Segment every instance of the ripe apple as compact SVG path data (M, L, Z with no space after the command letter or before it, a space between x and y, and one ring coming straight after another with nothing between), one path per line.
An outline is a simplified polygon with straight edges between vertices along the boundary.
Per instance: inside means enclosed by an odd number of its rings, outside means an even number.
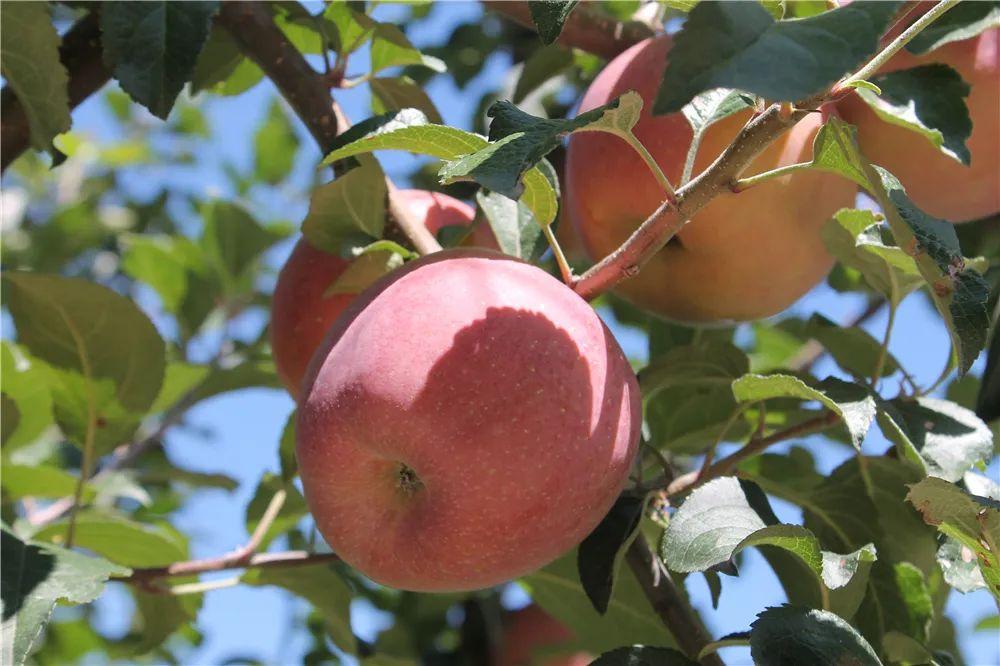
M824 172L804 171L769 180L740 193L724 192L704 208L633 277L621 283L617 291L637 305L674 320L701 322L754 319L781 312L821 280L833 265L820 236L820 229L836 210L854 203L855 187L845 179ZM588 132L570 135L567 163L567 198L569 214L593 260L601 259L619 246L665 199L664 192L636 152L619 138L606 133ZM693 132L682 113L659 116L650 113L671 45L670 37L662 36L638 43L614 59L596 78L582 99L580 112L602 105L631 89L641 94L645 106L634 132L675 186L679 183ZM811 159L811 144L822 122L819 114L811 114L758 155L746 173L750 175ZM730 143L749 117L749 109L711 125L702 139L695 164L695 175L709 165Z
M574 635L572 631L535 604L531 604L525 608L506 614L503 619L502 641L497 650L494 660L496 666L586 666L593 661L593 656L583 652L553 656L546 658L539 656L540 648L554 648L573 639Z
M297 427L297 454L305 495L319 530L337 554L377 583L413 591L452 591L485 588L538 569L576 545L599 523L623 488L636 448L641 419L640 395L635 376L619 346L592 308L571 290L539 268L492 251L463 249L438 252L407 264L364 291L338 319L312 361L304 382Z
M297 399L303 376L310 359L332 323L354 298L356 294L337 294L324 297L326 291L346 269L350 261L315 248L303 237L297 243L280 273L274 290L270 330L272 351L278 374L290 394ZM475 211L468 205L445 194L420 190L403 190L398 193L433 235L445 226L472 224ZM475 240L487 243L493 239L488 229L481 233L478 226L473 235Z
M949 43L927 54L916 56L904 51L895 55L879 73L885 73L935 63L942 63L953 67L972 88L966 100L973 126L967 145L971 153L971 164L966 166L946 155L924 138L907 129L882 121L868 105L854 93L837 103L843 118L857 127L859 145L868 159L892 172L900 181L915 204L929 214L955 223L983 218L1000 212L1000 29L992 29L972 39Z

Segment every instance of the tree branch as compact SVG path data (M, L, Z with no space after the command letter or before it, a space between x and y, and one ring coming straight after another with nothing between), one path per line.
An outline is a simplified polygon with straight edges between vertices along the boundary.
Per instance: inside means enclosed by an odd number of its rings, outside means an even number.
M59 50L60 60L66 68L69 77L68 92L70 108L74 108L105 84L111 78L111 71L103 63L98 18L99 4L89 14L78 21L63 37ZM0 173L6 170L8 166L30 146L30 127L25 111L10 86L6 85L0 93Z
M691 609L688 602L660 561L651 549L644 536L640 533L626 552L626 560L654 610L671 632L678 644L690 658L696 659L701 651L711 640L700 620ZM706 666L725 666L718 654L713 653L704 657L700 662Z
M561 45L578 48L606 59L611 59L635 44L654 35L654 31L647 25L639 21L620 22L611 17L593 10L584 3L580 3L570 14L557 41ZM484 6L502 16L528 28L535 29L527 2L506 0L489 0L483 2Z
M254 555L248 558L239 558L239 551L215 558L177 562L165 567L138 568L133 570L131 575L113 579L118 581L147 587L153 581L164 578L195 575L203 573L233 569L272 568L283 568L336 562L341 560L335 553L312 553L305 551L290 551L275 553L263 553Z
M795 110L788 114L782 112L779 104L774 104L747 124L722 154L703 172L677 191L675 205L666 200L620 247L588 270L570 285L584 299L592 299L625 279L631 277L682 228L684 224L721 192L728 189L733 182L761 151L805 116L809 110Z

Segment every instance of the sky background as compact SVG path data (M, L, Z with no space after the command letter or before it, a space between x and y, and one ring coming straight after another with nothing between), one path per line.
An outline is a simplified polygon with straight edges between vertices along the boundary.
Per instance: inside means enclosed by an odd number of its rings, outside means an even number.
M278 471L277 443L293 403L283 390L253 389L223 395L199 404L189 414L190 429L176 429L166 438L168 458L185 468L226 474L239 481L239 489L197 491L174 517L175 526L191 538L192 557L215 556L240 546L246 539L244 511L264 471ZM189 663L216 664L234 657L254 657L273 664L299 663L310 642L301 626L309 608L305 603L278 589L241 586L207 593L197 624L207 639L190 657ZM274 87L267 81L241 96L229 98L204 96L198 101L210 124L211 138L198 144L194 166L140 166L123 171L123 186L137 197L150 197L164 187L201 196L236 197L222 166L230 162L246 173L253 173L252 137L264 117L274 94ZM763 558L751 549L746 554L739 578L723 577L723 594L718 611L711 610L704 578L690 575L687 586L714 636L744 630L762 608L784 602L784 594ZM922 385L933 382L946 362L950 342L939 318L923 296L910 296L899 309L891 351ZM289 184L275 188L256 186L248 197L254 214L259 220L284 220L298 224L305 216L309 201L302 194L312 181L320 154L303 127L295 121L302 146ZM470 129L470 119L480 96L512 73L508 56L499 53L483 64L482 71L461 93L448 77L436 77L426 89L448 124ZM971 630L978 620L997 611L985 590L967 595L953 593L946 610L954 621L966 659L972 664L1000 664L1000 641L997 636ZM478 2L450 2L435 7L427 19L415 23L408 34L416 46L442 41L456 25L482 14ZM806 316L817 311L836 321L848 320L865 307L861 296L844 296L822 285L794 306L792 313ZM101 96L94 96L74 112L74 130L100 141L120 140L119 127ZM131 619L131 598L114 584L99 603L98 627L114 635L127 633ZM356 634L368 640L388 624L385 616L359 600L351 611ZM816 458L821 472L829 472L850 455L843 447L822 444L818 437L786 443L807 446ZM370 116L367 85L334 95L352 121ZM602 312L629 357L643 359L646 352L645 335L618 325L608 313ZM402 153L380 154L384 170L402 187L418 160ZM277 270L292 247L294 237L269 252L268 264ZM775 509L783 522L800 522L802 513L795 507L776 500ZM382 4L374 11L378 20L400 20L407 10ZM250 314L237 324L252 336L265 323L261 314ZM865 452L881 453L888 445L875 428L865 444ZM722 652L729 664L749 663L748 650L736 648ZM887 320L884 312L864 326L880 340ZM525 604L528 597L511 585L504 598L512 607ZM150 295L140 303L163 326L156 297ZM348 74L360 73L368 59L366 50L354 55ZM838 373L833 363L825 358L814 367L819 376ZM194 429L211 431L208 439L194 433ZM997 479L998 465L995 460L989 474ZM974 371L982 372L982 359Z

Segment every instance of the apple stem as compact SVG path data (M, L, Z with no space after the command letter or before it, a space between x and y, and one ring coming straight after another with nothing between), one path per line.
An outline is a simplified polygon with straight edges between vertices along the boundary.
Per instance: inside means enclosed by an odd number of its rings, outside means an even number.
M543 232L550 247L561 274L563 282L568 286L572 284L575 278L571 268L552 229L550 224L542 227Z
M735 193L739 193L744 191L769 179L781 177L794 172L813 167L812 163L798 163L784 166L752 176L733 181L730 189Z
M862 68L834 87L833 93L836 94L852 87L859 81L866 81L872 76L911 40L925 28L961 0L942 0L905 30L876 55Z

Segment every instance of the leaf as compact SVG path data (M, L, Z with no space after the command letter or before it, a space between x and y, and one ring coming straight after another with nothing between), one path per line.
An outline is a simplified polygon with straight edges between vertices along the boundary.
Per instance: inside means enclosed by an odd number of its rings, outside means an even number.
M751 626L750 645L754 663L760 666L773 666L797 663L833 666L841 664L850 664L860 666L882 666L873 648L844 620L831 612L785 605L767 609L759 614Z
M589 666L696 666L697 662L692 661L682 653L674 649L657 647L641 646L637 645L630 647L621 647L601 655L594 661Z
M1000 25L1000 3L993 1L965 2L952 7L910 40L905 48L913 54L923 54L933 51L950 42L969 39L993 27Z
M391 241L382 240L374 243L358 251L355 257L344 271L328 288L324 293L324 297L340 294L357 294L362 292L382 277L403 265L406 259L415 257L414 253Z
M543 43L549 45L556 41L562 31L564 23L577 4L577 0L529 0L528 5L532 20Z
M267 115L254 136L254 173L256 179L272 184L278 183L287 177L292 169L299 144L298 139L280 101L275 97L268 108Z
M215 88L229 78L246 59L233 39L225 29L217 25L213 25L196 61L190 84L193 93Z
M810 318L805 330L806 334L820 343L840 366L857 378L864 379L872 377L877 367L882 345L868 333L859 327L841 327L832 321L817 313ZM885 360L880 376L889 376L899 369L898 363L891 353L886 352Z
M506 254L528 261L537 260L548 247L542 228L526 204L511 199L499 193L487 192L481 190L476 192L476 200L496 238L499 249Z
M17 346L4 339L0 344L0 387L4 399L2 417L4 431L3 448L5 455L11 451L34 442L53 422L52 399L48 382L48 373L42 362L32 358ZM16 410L16 419L12 416L11 407Z
M516 84L511 100L515 104L519 104L529 95L550 80L573 67L574 63L573 52L569 49L553 43L537 50L526 59Z
M5 664L19 665L24 663L57 601L64 600L72 604L83 604L94 600L101 594L105 582L112 576L127 576L131 571L98 557L91 557L46 544L24 542L3 526L0 546L3 556L0 560L0 596L3 602L2 639L0 643L0 660Z
M406 75L393 78L385 78L379 77L373 78L368 82L372 93L372 111L376 114L398 111L408 108L414 108L423 112L430 122L443 125L443 121L435 105L423 88Z
M937 561L947 585L963 593L968 593L987 586L980 570L975 552L954 538L946 537L939 549L937 555Z
M823 91L845 74L855 69L876 51L879 39L899 2L859 2L808 18L778 22L758 3L701 2L691 11L671 50L668 65L654 105L654 114L678 112L699 93L717 87L736 87L773 101L795 101L805 99Z
M933 614L933 605L922 571L909 562L890 563L886 561L874 562L869 580L870 591L860 607L854 620L856 625L870 642L880 644L889 632L898 632L923 643L928 640L928 632Z
M136 612L132 629L111 651L113 657L132 657L146 654L163 644L172 635L183 627L195 622L202 605L203 595L189 594L175 596L167 594L152 594L133 588L132 593L135 598Z
M721 88L717 88L698 95L683 107L681 111L691 126L696 136L702 136L709 126L744 109L751 107L747 94L737 90Z
M260 586L271 585L281 587L309 601L322 615L331 638L338 648L350 654L355 654L358 648L356 640L351 630L350 615L351 590L332 564L318 564L291 568L273 568L252 570L243 575L242 581L250 585Z
M281 477L285 484L291 484L297 474L297 460L295 455L296 437L296 412L294 409L289 416L283 429L279 445L279 458L281 470Z
M815 386L810 386L800 379L787 375L762 375L748 374L733 382L732 387L734 395L739 402L756 402L776 398L793 398L809 401L817 401L841 417L855 447L859 448L876 414L875 399L866 388L830 376Z
M266 471L260 480L253 496L246 509L246 524L248 535L253 533L275 494L283 489L286 494L285 499L279 512L265 534L260 545L260 550L266 550L267 546L276 538L286 533L298 524L308 513L308 508L303 497L292 483L283 481L281 476Z
M114 76L132 99L146 107L156 116L165 120L184 84L192 78L197 58L208 37L211 18L218 9L218 2L212 1L169 2L165 0L152 0L147 2L125 1L112 3L101 10L100 21L105 60L113 69Z
M872 78L872 82L880 89L880 95L865 89L858 89L858 96L870 106L882 120L917 132L947 155L968 167L972 157L966 143L972 133L972 122L965 100L971 89L958 72L941 62L887 73Z
M618 135L631 135L631 129L638 121L643 101L637 93L630 91L609 103L578 115L570 120L540 118L526 113L507 101L495 102L486 113L493 119L490 125L489 144L476 151L445 163L438 174L443 183L465 180L472 180L491 190L515 199L521 196L525 185L521 180L528 170L536 166L544 156L561 144L563 136L574 131L603 131Z
M745 353L728 342L702 342L695 344L676 347L665 354L655 359L638 374L643 396L648 399L658 391L681 386L721 386L730 387L733 381L747 373L749 369L749 361Z
M60 468L48 464L24 465L10 463L4 460L2 466L3 485L2 489L5 496L14 499L30 496L56 499L73 495L76 489L77 478ZM87 502L91 501L96 493L91 484L84 486L83 499Z
M988 631L1000 629L1000 615L994 615L992 616L987 616L978 621L974 630L978 632L981 631Z
M350 54L362 46L369 38L375 27L375 22L369 18L362 12L354 11L347 2L332 2L327 5L323 13L323 18L333 24L336 32L337 42L336 51L342 56Z
M631 543L637 533L646 502L645 498L623 495L617 500L605 517L581 543L578 549L577 563L580 581L588 597L596 610L602 615L607 611L609 601L612 595L616 574L622 555Z
M54 366L81 373L88 384L102 377L113 380L119 402L129 410L141 412L149 407L160 388L164 373L164 344L152 323L133 302L104 287L81 279L34 273L6 272L4 278L7 285L6 304L17 328L19 342L35 356Z
M868 210L842 209L823 228L822 233L827 249L844 265L860 271L869 285L897 305L904 297L925 283L914 260L901 248L883 243L879 223L874 213Z
M234 366L213 370L206 379L195 390L192 401L196 402L222 393L254 387L263 387L278 388L282 386L271 361L246 361Z
M210 365L197 365L177 361L173 361L167 364L164 380L160 392L148 411L155 413L163 411L173 407L199 384L206 379L211 371Z
M302 231L307 240L315 247L333 254L339 254L348 239L356 238L359 232L376 239L382 236L385 224L387 205L387 188L384 174L375 159L364 156L359 166L314 190L310 200L309 211L302 225Z
M990 422L1000 419L1000 332L1000 328L995 326L987 355L985 367L983 371L981 384L976 398L975 407L976 414L985 421ZM1000 311L995 310L994 321L1000 321Z
M811 167L834 173L853 181L862 187L868 187L868 178L865 171L865 162L857 147L856 127L832 116L823 125L813 141L813 158L810 163Z
M577 553L572 551L547 566L520 579L520 583L527 589L533 599L549 614L571 629L578 639L581 648L597 655L619 647L623 644L672 646L676 643L653 610L631 572L623 571L617 580L605 614L599 614L590 602L579 581L577 569Z
M208 262L215 270L227 293L233 295L252 289L250 270L259 259L262 253L283 237L283 233L261 226L248 211L241 206L227 201L215 200L204 205L202 209L204 224L200 241Z
M59 48L60 38L52 22L47 3L35 2L16 2L0 4L0 73L13 91L21 105L28 120L30 131L31 145L38 150L53 150L52 142L57 135L69 131L71 124L67 72L60 60Z
M121 241L124 247L122 258L122 270L129 276L150 286L159 296L165 310L175 314L180 311L188 291L188 271L201 258L197 256L198 248L188 243L178 243L175 238L164 235L130 234L122 237ZM196 256L190 256L193 250Z
M452 160L477 151L489 145L481 136L452 127L430 124L422 113L415 109L407 109L397 113L373 117L355 125L338 137L333 149L323 161L322 165L328 165L344 158L377 150L399 150L428 155L444 160ZM555 219L558 211L558 199L553 186L539 168L533 168L524 175L524 193L521 199L532 211L539 224L548 225Z
M131 567L149 567L164 566L187 559L188 551L185 538L168 526L156 526L139 523L116 515L95 510L83 510L78 513L73 544L88 549L117 563ZM62 544L67 532L68 520L63 520L45 526L33 535L35 540Z
M373 75L391 67L410 65L420 65L438 73L446 71L446 67L443 61L423 54L412 45L401 30L395 26L387 23L377 23L372 34L370 51L371 57L371 64L370 71Z
M921 397L911 400L897 398L879 404L879 424L887 439L895 443L900 456L918 465L928 474L953 482L960 480L966 472L979 461L989 461L993 452L993 435L990 429L971 411L951 402L932 398Z

